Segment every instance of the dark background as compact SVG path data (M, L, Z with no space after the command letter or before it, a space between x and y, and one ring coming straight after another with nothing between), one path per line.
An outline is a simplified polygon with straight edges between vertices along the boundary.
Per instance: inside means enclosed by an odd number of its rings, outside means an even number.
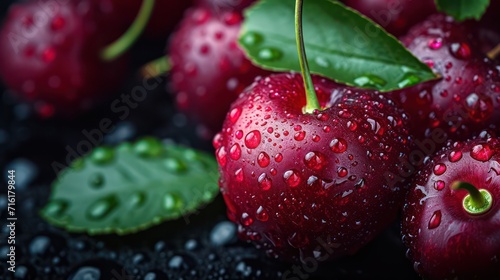
M19 100L0 83L0 164L2 191L0 195L0 279L118 279L281 279L286 271L292 269L292 265L271 260L248 244L237 240L234 225L227 221L224 203L219 195L215 201L186 220L166 222L136 234L120 237L113 235L97 237L91 237L84 234L70 234L61 229L53 227L39 217L38 212L46 203L50 192L50 185L56 175L50 166L53 161L65 163L65 146L75 147L78 142L85 139L81 131L98 128L99 120L109 116L117 127L103 139L106 144L113 144L147 135L172 139L177 142L213 153L210 140L198 137L196 125L187 121L185 117L176 112L164 77L163 84L149 94L146 100L133 110L128 118L122 121L109 109L110 103L105 103L96 109L77 118L69 120L61 119L45 120L38 118L29 105ZM398 220L393 225L356 255L335 262L322 264L318 270L309 275L302 275L302 279L419 279L405 255L405 249L400 240ZM16 226L16 274L7 271L6 255L8 250L6 219L6 181L8 169L16 169L16 207L18 220ZM165 41L150 41L143 39L133 48L134 66L130 72L129 82L116 94L129 93L134 86L142 83L134 70L146 62L162 55L165 47ZM0 21L4 18L11 1L2 0L0 4ZM301 279L294 274L285 279Z

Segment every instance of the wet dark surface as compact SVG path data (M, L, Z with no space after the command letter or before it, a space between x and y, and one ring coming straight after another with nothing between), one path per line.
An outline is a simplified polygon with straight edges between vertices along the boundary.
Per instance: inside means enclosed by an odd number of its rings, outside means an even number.
M50 185L56 175L50 164L56 161L66 165L67 147L75 149L79 142L86 139L81 131L97 129L102 118L110 118L116 127L111 133L104 135L103 143L113 144L147 135L172 139L177 142L212 153L211 140L201 138L197 126L175 111L171 96L166 89L166 80L162 79L156 88L148 93L148 97L124 119L109 109L112 99L131 92L134 86L141 85L143 81L131 70L129 81L111 99L92 111L73 119L53 119L49 120L38 118L29 105L18 100L0 84L0 166L2 190L0 194L0 279L70 279L74 280L115 279L338 279L419 279L405 256L405 250L400 239L398 221L356 255L335 262L302 268L268 258L249 244L237 240L235 226L226 219L224 202L219 195L211 204L185 219L167 222L138 233L121 237L115 235L94 237L83 234L70 234L61 229L53 227L39 217L38 212L46 204L50 190ZM16 170L16 265L16 273L8 271L7 256L9 249L6 243L8 237L6 183L9 168ZM143 41L134 48L134 67L138 66L163 54L165 42ZM1 1L0 10L3 19L9 1Z

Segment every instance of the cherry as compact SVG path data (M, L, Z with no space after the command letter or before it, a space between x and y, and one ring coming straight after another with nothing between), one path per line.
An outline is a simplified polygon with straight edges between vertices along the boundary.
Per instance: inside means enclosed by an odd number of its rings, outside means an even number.
M400 156L403 160L408 155L410 140L408 135L406 115L392 102L376 92L347 88L323 78L313 76L313 81L322 110L315 110L311 113L304 113L303 108L306 104L305 91L300 74L277 74L260 79L244 91L232 105L228 113L221 132L214 137L214 145L221 175L220 188L227 206L228 218L239 225L239 238L253 241L273 256L278 256L284 260L304 260L309 257L320 260L333 259L356 252L395 219L405 193L403 185L386 177L386 171L396 171Z
M497 130L500 119L499 103L500 99L500 79L498 70L495 63L489 59L479 50L474 30L469 25L455 22L452 18L438 14L430 17L410 30L408 34L401 39L407 48L418 58L429 65L441 77L437 80L419 84L413 87L390 93L391 98L401 104L412 120L410 130L418 138L430 137L432 133L438 131L452 139L466 139L483 129L487 128Z
M396 36L404 35L413 25L418 23L436 11L434 1L430 0L344 0L345 4L370 18L380 25L390 33Z
M500 162L500 143L499 138L474 138L466 141L453 143L435 155L416 175L404 206L402 224L403 241L408 248L408 256L414 263L415 270L425 279L497 279L500 272L498 261L500 250L500 190L499 186Z
M92 108L92 105L106 98L119 87L126 76L128 63L127 55L118 56L111 51L112 59L106 59L100 53L121 35L123 27L118 24L114 25L113 11L101 8L107 1L79 0L68 2L51 1L19 3L12 6L0 31L0 76L7 86L23 99L34 103L42 117L49 117L54 114L71 115Z
M186 113L189 117L205 126L211 131L211 137L220 129L224 118L231 103L244 88L251 84L256 76L269 73L251 64L237 44L237 40L243 18L240 12L236 11L226 10L216 12L204 7L197 7L187 12L178 29L171 39L169 46L169 55L171 59L172 67L170 75L177 103L179 110Z

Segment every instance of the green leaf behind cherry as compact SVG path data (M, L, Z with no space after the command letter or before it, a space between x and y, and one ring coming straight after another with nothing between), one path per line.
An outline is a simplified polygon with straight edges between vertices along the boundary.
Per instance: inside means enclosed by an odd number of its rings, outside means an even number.
M435 0L436 5L438 10L452 16L456 21L462 21L468 19L475 19L479 20L486 11L487 7L489 6L490 0Z
M311 72L330 78L338 82L353 86L373 88L383 91L388 91L398 89L436 78L430 68L416 58L395 38L367 18L337 2L326 0L304 0L303 17L304 39ZM271 0L262 0L245 12L245 18L239 42L251 60L256 64L267 69L279 71L300 71L294 28L294 15L295 1Z
M41 211L42 217L53 224L73 232L85 232L89 234L106 234L110 233L125 234L138 231L167 220L175 219L191 213L201 206L210 202L218 193L218 179L217 164L213 156L182 146L162 143L155 138L145 138L133 143L124 143L114 148L98 147L89 154L73 162L71 166L63 171L53 184L52 191L48 204Z

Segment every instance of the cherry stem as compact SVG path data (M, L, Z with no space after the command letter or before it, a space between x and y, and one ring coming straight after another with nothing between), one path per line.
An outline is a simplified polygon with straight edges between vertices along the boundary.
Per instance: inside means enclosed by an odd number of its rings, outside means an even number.
M486 212L491 208L492 204L492 195L487 190L483 189L477 189L476 187L469 183L461 181L456 181L452 183L451 188L454 190L465 189L469 194L463 198L463 206L464 210L471 214L477 215L482 214Z
M302 20L303 0L296 0L295 11L295 31L298 54L301 71L304 82L304 85L306 93L306 105L304 109L305 113L312 113L316 110L320 110L320 105L318 101L317 97L312 80L308 63L305 48L303 33Z
M119 38L103 49L101 53L101 58L106 61L111 61L117 58L127 51L140 36L142 33L148 22L154 7L155 0L143 0L141 7L137 16L132 24L126 32Z
M487 56L491 59L495 59L500 53L500 44L498 44L498 45L487 53Z
M144 78L148 79L157 77L161 75L163 75L169 72L171 68L171 62L168 56L163 56L149 62L140 68L140 75Z

